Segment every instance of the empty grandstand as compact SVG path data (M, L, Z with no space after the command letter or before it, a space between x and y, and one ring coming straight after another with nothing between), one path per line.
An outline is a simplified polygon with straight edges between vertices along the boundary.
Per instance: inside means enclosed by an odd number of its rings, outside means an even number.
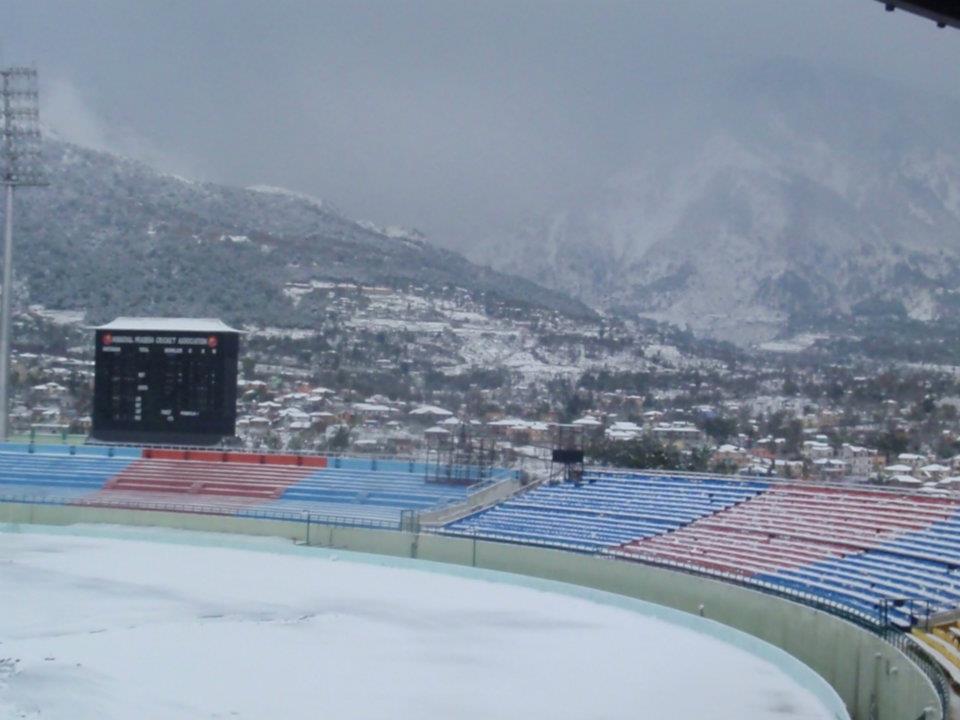
M752 497L767 487L768 483L749 481L737 482L705 478L694 479L665 476L639 476L627 473L593 472L588 475L589 482L581 484L542 485L486 511L449 524L443 531L453 534L478 535L489 538L585 549L602 549L641 538L653 537L679 528L701 517L710 515Z
M408 544L394 551L416 557L424 544L442 560L478 565L486 552L493 567L503 567L516 545L574 551L544 556L556 559L550 577L574 557L608 566L703 576L816 606L893 641L926 674L945 708L946 686L902 630L911 629L919 642L947 666L956 659L955 678L960 682L960 639L955 617L936 625L935 621L960 607L960 497L912 494L869 487L587 468L581 482L522 486L511 471L491 470L481 485L437 482L431 468L414 461L225 451L92 446L0 445L0 500L9 507L28 504L76 508L82 517L116 518L115 510L168 510L161 524L177 513L231 517L231 523L283 520L306 523L306 544L311 544L310 523L345 527L344 533L363 533L363 527L413 531L380 533Z
M813 597L850 610L878 624L913 625L930 614L960 605L960 502L953 498L924 496L855 487L593 470L586 473L584 485L545 485L493 507L452 522L439 529L441 533L604 553L627 559L672 566L725 577L804 598Z
M960 606L960 500L862 488L590 469L581 484L543 484L435 528L443 534L555 547L689 569L805 598L814 597L859 614L878 624L916 625L928 616ZM6 445L0 452L0 490L5 498L36 502L143 508L268 517L308 517L344 524L375 524L386 527L410 526L416 513L469 506L468 498L480 487L437 482L423 464L410 461L212 451L95 447L65 448Z
M469 486L430 481L423 464L410 461L344 458L303 455L132 448L5 445L0 450L0 490L4 497L38 502L188 510L199 512L270 516L303 514L344 523L375 522L387 527L399 527L405 513L439 508L462 501L485 483ZM513 474L506 471L493 472L493 482Z
M588 470L583 483L542 484L436 528L442 534L547 546L693 570L805 598L813 597L860 614L878 624L916 625L927 616L960 606L960 500L865 488L602 470ZM344 524L376 524L383 527L411 526L416 513L470 506L469 499L481 486L438 482L423 464L411 461L195 450L5 445L0 451L0 491L4 498L35 502L157 509L267 517L309 517ZM511 475L501 470L494 479Z

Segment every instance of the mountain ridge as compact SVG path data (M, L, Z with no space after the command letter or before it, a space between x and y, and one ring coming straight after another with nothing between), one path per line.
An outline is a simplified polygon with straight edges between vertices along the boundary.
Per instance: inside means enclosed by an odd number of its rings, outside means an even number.
M195 182L154 170L145 163L49 138L43 145L51 186L18 193L14 219L16 227L15 288L19 300L54 308L87 310L91 320L100 321L120 314L221 316L227 321L292 326L317 322L309 303L292 304L283 287L292 282L321 280L433 288L462 287L500 311L537 307L576 317L593 317L594 312L578 301L525 280L473 264L457 252L436 246L412 231L385 229L346 218L328 203L280 188L242 188L207 182Z
M788 63L746 70L715 93L726 98L710 108L715 112L700 134L675 147L650 150L642 165L625 168L590 196L486 245L478 244L470 255L476 260L517 269L535 281L570 292L596 308L666 321L706 334L750 344L804 329L855 325L863 309L887 307L908 318L935 321L956 311L960 258L960 144L948 121L960 113L960 104L946 98L904 90L870 78L833 75Z

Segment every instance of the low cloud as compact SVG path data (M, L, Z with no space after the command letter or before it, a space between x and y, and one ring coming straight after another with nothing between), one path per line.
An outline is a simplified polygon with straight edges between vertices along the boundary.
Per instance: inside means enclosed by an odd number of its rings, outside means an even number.
M90 148L115 154L144 162L162 171L195 179L202 179L197 163L159 147L153 142L138 134L133 128L118 122L112 122L97 114L74 82L63 78L41 78L41 118L44 130L49 136Z

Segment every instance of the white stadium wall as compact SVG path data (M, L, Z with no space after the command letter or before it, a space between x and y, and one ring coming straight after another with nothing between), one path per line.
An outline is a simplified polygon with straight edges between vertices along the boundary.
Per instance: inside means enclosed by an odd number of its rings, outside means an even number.
M0 503L0 522L57 525L87 523L154 526L193 530L282 537L319 546L462 565L554 580L607 591L704 616L763 640L789 653L824 678L834 688L854 720L916 720L920 718L942 720L936 690L923 672L901 651L866 630L833 615L794 602L710 578L635 563L544 548L427 534L221 516L74 506Z

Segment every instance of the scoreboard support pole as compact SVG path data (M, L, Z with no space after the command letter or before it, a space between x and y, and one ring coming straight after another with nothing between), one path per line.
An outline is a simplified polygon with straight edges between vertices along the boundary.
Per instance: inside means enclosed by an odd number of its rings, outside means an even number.
M8 182L5 186L5 213L2 292L0 312L0 441L6 441L8 437L9 406L10 356L10 332L12 297L12 244L13 184Z

